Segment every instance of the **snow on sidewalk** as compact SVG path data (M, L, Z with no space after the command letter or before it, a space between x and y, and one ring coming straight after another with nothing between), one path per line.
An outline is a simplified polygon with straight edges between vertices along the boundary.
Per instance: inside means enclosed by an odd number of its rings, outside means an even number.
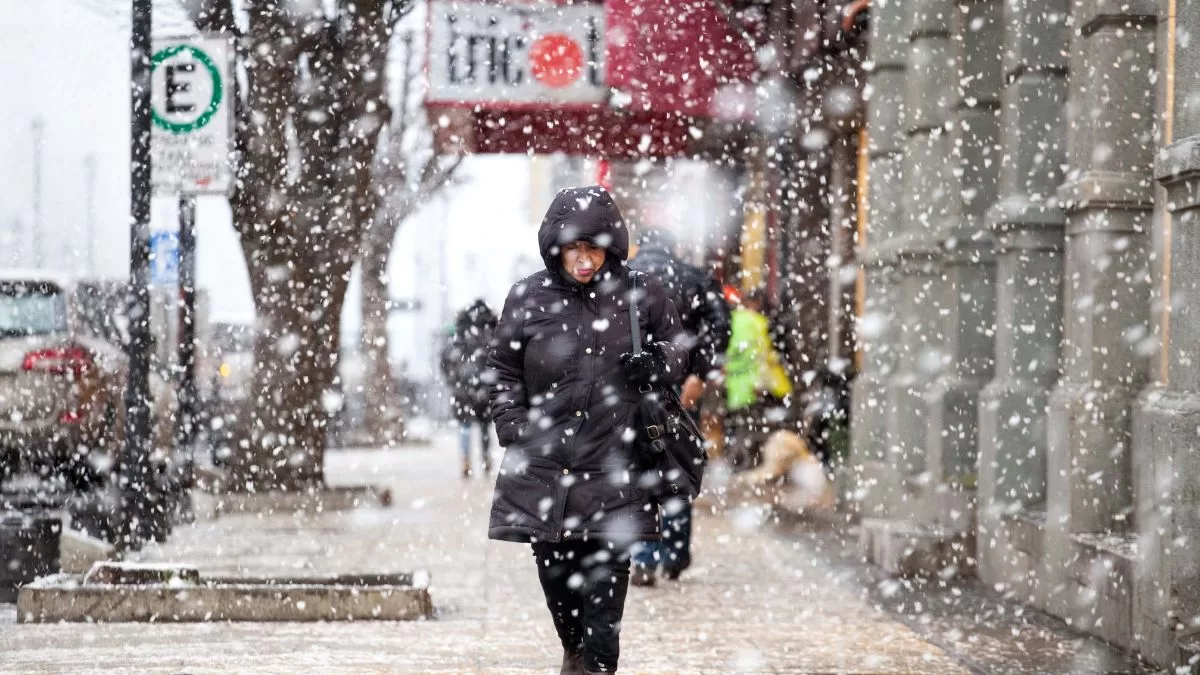
M168 543L146 549L138 556L143 560L189 562L208 575L375 573L428 570L437 619L421 622L5 625L0 627L0 673L160 672L164 673L295 672L501 673L556 672L561 654L538 585L529 547L485 539L492 481L459 479L457 452L448 440L429 448L330 452L328 478L334 484L374 484L392 487L394 502L391 508L302 516L287 514L226 516L179 529ZM661 581L656 589L631 588L622 631L622 673L763 673L864 672L947 673L966 672L955 660L896 620L870 606L847 573L806 548L808 544L772 536L749 518L700 514L695 532L695 563L680 582Z

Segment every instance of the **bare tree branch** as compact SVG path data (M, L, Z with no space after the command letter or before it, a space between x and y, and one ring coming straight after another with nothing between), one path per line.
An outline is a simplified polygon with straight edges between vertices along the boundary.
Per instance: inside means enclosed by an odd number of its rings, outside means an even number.
M388 318L390 302L387 271L399 228L430 198L451 183L462 161L463 157L438 155L433 149L433 138L420 106L414 99L414 82L420 74L412 32L392 37L392 49L401 49L402 67L398 101L392 112L389 130L375 166L375 180L381 197L375 218L364 231L360 253L362 286L362 328L360 348L365 368L365 402L364 429L366 442L391 443L403 436L404 413L399 404L389 360Z
M457 181L459 177L457 172L464 158L462 155L436 155L428 160L422 169L420 181L417 186L389 205L386 210L388 218L396 222L396 228L413 215L430 199Z
M416 0L392 0L389 5L387 22L391 30L394 30L401 20L409 14L416 6Z
M240 34L236 23L232 4L232 0L180 0L181 4L191 20L196 25L197 29L203 32L222 32L237 36Z

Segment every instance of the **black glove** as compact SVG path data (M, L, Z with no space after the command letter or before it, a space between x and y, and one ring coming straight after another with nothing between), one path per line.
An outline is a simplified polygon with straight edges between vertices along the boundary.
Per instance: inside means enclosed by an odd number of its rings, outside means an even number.
M650 351L644 351L636 354L632 353L623 354L620 359L624 374L628 382L635 387L640 387L648 385L661 379L665 371L665 363L661 357Z

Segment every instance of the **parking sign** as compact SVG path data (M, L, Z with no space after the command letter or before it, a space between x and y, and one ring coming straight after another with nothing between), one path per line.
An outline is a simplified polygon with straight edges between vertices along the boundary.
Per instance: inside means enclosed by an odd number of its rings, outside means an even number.
M231 147L231 109L230 48L225 37L188 37L155 40L151 61L152 117L152 183L155 194L227 194L232 184Z
M150 269L152 285L169 286L176 286L179 282L179 238L177 232L169 231L152 232L150 240L151 248Z

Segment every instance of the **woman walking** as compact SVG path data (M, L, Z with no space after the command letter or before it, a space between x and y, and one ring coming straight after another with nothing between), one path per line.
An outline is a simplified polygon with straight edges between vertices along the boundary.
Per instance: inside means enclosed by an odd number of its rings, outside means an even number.
M638 388L655 381L675 384L685 376L688 357L679 320L663 288L648 276L629 271L624 265L628 252L629 235L615 202L602 187L591 187L560 190L544 218L537 238L547 268L515 284L506 299L489 362L492 415L505 456L498 475L490 519L489 538L531 544L542 588L564 651L562 673L613 673L618 666L620 625L629 579L629 549L635 542L659 540L658 509L641 478L634 446ZM647 349L634 355L628 304L633 283L629 275L636 274L638 324Z
M453 335L442 356L442 371L452 391L452 412L459 425L462 476L465 480L472 475L470 446L473 432L478 428L480 441L481 470L485 476L491 472L490 423L488 391L484 370L494 335L497 319L482 297L457 314Z

